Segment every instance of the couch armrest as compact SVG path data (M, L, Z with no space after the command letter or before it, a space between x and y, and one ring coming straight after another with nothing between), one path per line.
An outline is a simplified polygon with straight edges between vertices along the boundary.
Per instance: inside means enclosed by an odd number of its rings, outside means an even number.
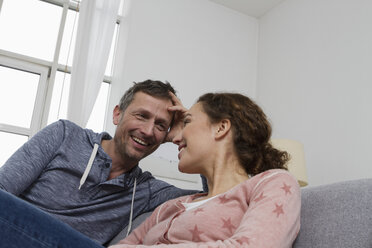
M372 179L359 179L331 184L305 188L302 189L301 222L301 229L293 247L298 248L310 247L315 248L319 247L326 248L343 248L372 247Z

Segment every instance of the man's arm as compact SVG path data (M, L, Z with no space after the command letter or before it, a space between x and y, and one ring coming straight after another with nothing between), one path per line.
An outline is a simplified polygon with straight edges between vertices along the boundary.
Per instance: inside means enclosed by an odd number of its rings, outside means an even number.
M171 92L169 93L172 98L173 106L169 107L168 108L168 112L169 111L175 114L174 115L172 123L169 131L164 141L165 142L172 142L173 138L182 130L183 126L184 115L188 109L183 106L181 101Z
M56 151L62 142L64 137L64 122L58 121L46 127L35 135L15 152L5 163L0 169L0 188L9 192L15 195L19 195L25 190L37 179L44 169L53 158Z
M200 191L188 189L182 189L167 183L161 180L154 179L154 180L151 184L151 188L149 185L150 195L148 210L146 211L151 211L161 204L167 201L181 196L194 194L202 192Z

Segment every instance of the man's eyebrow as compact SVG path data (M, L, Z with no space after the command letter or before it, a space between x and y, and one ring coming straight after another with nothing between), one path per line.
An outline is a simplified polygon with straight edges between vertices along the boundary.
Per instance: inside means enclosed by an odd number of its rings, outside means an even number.
M131 112L136 113L140 112L147 113L151 113L151 112L144 108L143 108L140 107L135 109Z

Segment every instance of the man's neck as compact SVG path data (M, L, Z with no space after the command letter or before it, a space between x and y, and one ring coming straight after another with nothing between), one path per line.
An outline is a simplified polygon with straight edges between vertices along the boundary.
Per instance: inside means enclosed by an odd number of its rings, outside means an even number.
M112 139L110 140L102 140L101 144L105 152L109 155L112 160L112 166L110 172L110 174L108 180L115 178L120 175L129 171L135 167L138 163L138 161L133 161L124 160L116 150L114 140Z

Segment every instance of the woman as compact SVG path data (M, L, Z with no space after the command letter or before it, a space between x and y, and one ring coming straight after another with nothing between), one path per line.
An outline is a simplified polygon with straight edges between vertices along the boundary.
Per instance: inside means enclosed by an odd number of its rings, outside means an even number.
M288 153L276 150L269 142L271 131L271 127L260 107L248 98L240 94L224 93L209 93L200 97L196 104L188 111L184 112L184 128L172 141L179 146L179 171L186 173L200 173L207 178L209 192L178 198L167 202L157 208L150 217L126 238L112 248L142 247L142 245L159 247L291 247L299 231L300 223L300 191L297 181L285 169L285 164L288 159Z
M179 170L186 173L197 173L206 176L209 192L174 199L159 206L148 219L117 245L110 248L151 247L258 247L291 247L300 228L300 191L297 181L285 170L285 164L288 159L288 154L274 149L269 142L271 132L271 128L261 108L248 98L240 94L224 93L209 93L200 97L196 104L186 112L175 98L176 105L169 110L183 112L183 130L172 140L179 146ZM14 218L22 219L22 227L9 225L7 213L0 211L0 244L9 247L103 247L81 234L30 205L26 205L17 198L0 191L2 200L17 214ZM10 222L16 223L17 219Z

